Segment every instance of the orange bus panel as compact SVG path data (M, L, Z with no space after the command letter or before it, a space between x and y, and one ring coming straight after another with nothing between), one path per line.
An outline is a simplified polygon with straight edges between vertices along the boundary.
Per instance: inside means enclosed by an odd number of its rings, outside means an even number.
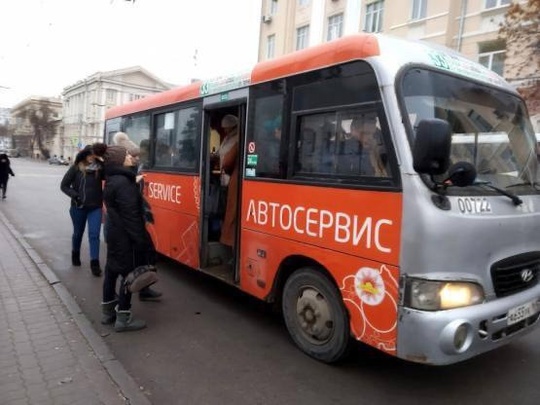
M396 348L397 307L399 299L398 287L402 194L397 192L385 192L338 189L329 190L322 187L244 181L243 189L241 236L240 288L248 293L263 299L270 293L278 270L285 259L291 256L302 256L313 260L330 273L341 292L345 304L350 314L351 331L355 338L394 355Z
M200 178L196 176L147 172L145 176L144 195L150 205L154 222L148 225L148 229L151 234L157 250L184 264L197 268L199 264L199 242L200 188Z

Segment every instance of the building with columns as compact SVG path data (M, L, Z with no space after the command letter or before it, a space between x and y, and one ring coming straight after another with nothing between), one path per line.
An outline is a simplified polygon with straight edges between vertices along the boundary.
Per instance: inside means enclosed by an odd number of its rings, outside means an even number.
M161 92L169 89L174 86L164 82L140 66L136 66L128 68L104 72L98 72L64 88L62 93L63 105L63 129L64 145L63 155L74 157L78 151L86 145L103 140L104 130L104 119L106 110L111 107L142 98L148 95Z

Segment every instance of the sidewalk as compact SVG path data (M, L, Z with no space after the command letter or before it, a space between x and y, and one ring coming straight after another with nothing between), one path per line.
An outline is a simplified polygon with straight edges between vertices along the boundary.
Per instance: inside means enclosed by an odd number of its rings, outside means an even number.
M71 295L56 277L47 265L11 225L4 214L0 211L0 404L5 405L33 404L46 405L74 404L89 405L99 404L112 405L149 405L149 401L123 367L114 357L102 339L96 332Z

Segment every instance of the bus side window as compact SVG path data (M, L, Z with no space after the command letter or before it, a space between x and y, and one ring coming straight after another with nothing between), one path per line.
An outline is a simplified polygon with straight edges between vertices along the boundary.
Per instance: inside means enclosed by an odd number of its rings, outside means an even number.
M250 126L247 132L247 143L252 145L252 152L248 152L246 156L246 165L250 170L252 177L281 179L286 177L288 136L287 123L283 116L284 106L285 82L281 79L273 82L263 83L252 88L250 96L253 101L250 108L249 115Z
M377 177L387 177L388 173L387 165L388 161L386 148L383 142L382 134L378 124L378 120L376 112L372 111L362 111L358 110L340 114L342 118L341 122L347 121L350 129L348 134L340 142L339 152L336 161L336 173L347 175L355 175Z
M313 171L314 164L313 160L315 155L316 133L312 128L306 127L301 130L301 136L298 144L299 156L297 163L297 171Z
M173 153L171 148L168 142L162 139L158 139L156 146L156 152L155 165L157 166L166 167L171 166L172 159Z
M176 140L178 147L177 162L175 162L175 166L188 171L191 171L197 167L199 138L200 134L198 128L198 123L200 120L200 108L196 107L182 108L178 113L178 128L176 136Z
M338 132L336 124L332 122L326 121L323 125L321 129L321 136L322 140L318 165L317 172L326 173L333 173L335 166L335 157L336 146L338 142ZM330 116L334 119L334 113Z
M297 174L332 173L333 169L334 155L336 145L335 112L328 114L317 114L300 117L300 141L297 146L297 162L295 171Z
M310 175L318 173L334 177L348 178L355 182L361 180L359 176L372 177L389 177L390 173L387 150L378 121L377 113L372 110L350 110L341 112L334 112L300 117L300 139L297 152L298 160L294 172L299 175Z
M149 168L150 162L150 157L149 150L150 143L149 139L151 130L151 114L147 112L124 118L122 125L123 132L127 133L132 141L140 147L140 158L139 162L142 167Z
M198 124L200 113L200 107L188 107L171 112L156 115L156 134L155 163L155 167L173 168L185 171L194 171L197 167L199 137Z

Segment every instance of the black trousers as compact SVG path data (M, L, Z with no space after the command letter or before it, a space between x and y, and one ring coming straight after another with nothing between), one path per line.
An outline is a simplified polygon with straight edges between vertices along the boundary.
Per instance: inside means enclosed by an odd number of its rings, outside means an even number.
M131 307L131 298L132 294L126 289L124 282L124 277L118 273L110 270L106 265L104 273L103 290L103 302L105 303L113 301L116 299L116 287L119 276L120 278L120 287L118 291L118 311L129 311Z
M8 179L2 180L4 179L0 180L0 187L2 191L2 197L4 197L5 196L7 191Z

